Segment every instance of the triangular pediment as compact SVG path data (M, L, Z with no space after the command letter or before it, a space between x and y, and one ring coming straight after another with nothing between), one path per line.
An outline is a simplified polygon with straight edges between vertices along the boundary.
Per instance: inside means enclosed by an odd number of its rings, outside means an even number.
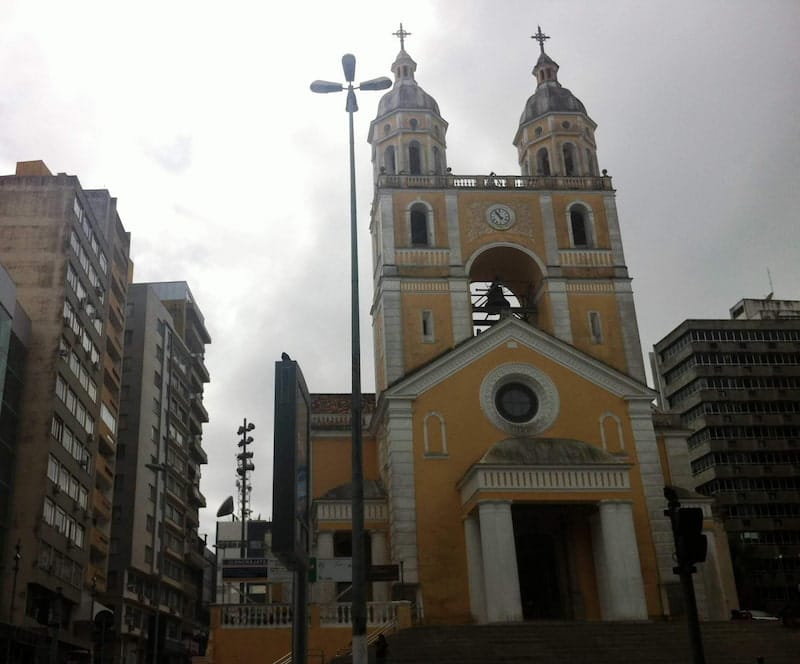
M572 371L601 388L619 397L634 400L653 400L656 396L655 392L642 383L568 344L518 319L511 317L504 320L478 335L464 342L454 349L392 385L385 393L385 398L414 398L453 376L472 363L501 347L514 343L527 348L535 353Z

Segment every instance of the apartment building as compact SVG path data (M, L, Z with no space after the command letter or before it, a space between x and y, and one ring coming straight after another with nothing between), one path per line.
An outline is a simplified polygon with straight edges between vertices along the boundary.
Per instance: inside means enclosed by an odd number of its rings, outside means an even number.
M655 345L651 360L661 407L680 414L681 424L689 430L689 454L696 491L715 498L729 539L740 603L743 607L779 611L795 592L800 581L800 301L768 299L743 299L730 309L730 320L685 320Z
M118 640L107 660L128 664L148 662L185 662L188 656L199 654L207 637L207 615L203 606L203 578L205 563L205 542L197 534L199 508L206 506L200 487L200 466L208 461L202 446L202 425L209 420L203 404L203 390L210 377L204 363L205 346L211 342L201 311L185 281L131 284L128 293L123 365L116 481L109 572L109 586Z
M84 190L76 176L60 173L54 176L42 161L18 162L15 174L0 177L0 261L16 286L16 298L30 318L30 333L14 463L7 535L3 543L3 558L10 561L20 547L18 572L11 574L5 568L0 596L14 600L9 622L18 629L35 628L46 634L51 657L78 659L90 652L92 609L105 593L114 475L126 290L132 269L129 254L130 238L117 213L116 199L105 190Z

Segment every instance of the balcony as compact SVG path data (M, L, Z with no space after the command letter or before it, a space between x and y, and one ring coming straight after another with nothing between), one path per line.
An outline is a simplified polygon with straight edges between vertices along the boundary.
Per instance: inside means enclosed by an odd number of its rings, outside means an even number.
M383 174L378 177L378 189L458 189L470 191L481 190L507 190L511 191L530 190L551 191L556 190L569 191L573 190L588 191L613 191L611 176L560 176L478 175L391 175Z
M106 460L102 455L96 455L95 458L96 482L96 486L105 491L111 489L113 485L114 475L114 471Z
M187 565L201 570L205 564L205 560L202 551L200 551L196 548L188 546L184 556Z
M192 484L189 491L190 502L194 504L195 506L204 508L206 505L206 500L204 496L201 492L199 486Z
M109 550L109 538L97 528L91 530L90 543L91 548L101 555L103 558L107 557Z
M111 518L112 514L112 505L108 498L100 491L94 489L92 500L93 513L97 518L99 522L104 523L108 522Z

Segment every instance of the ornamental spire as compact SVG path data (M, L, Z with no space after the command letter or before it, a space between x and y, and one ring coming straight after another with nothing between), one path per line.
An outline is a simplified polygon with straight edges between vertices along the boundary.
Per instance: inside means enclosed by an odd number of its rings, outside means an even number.
M411 36L412 33L408 32L404 30L402 22L400 24L399 30L393 33L392 34L400 39L401 47L401 51L404 51L404 41L406 37Z
M537 24L537 33L531 36L531 38L539 42L540 46L540 50L543 55L544 53L544 42L551 38L542 32L541 27ZM402 23L401 28L402 30Z

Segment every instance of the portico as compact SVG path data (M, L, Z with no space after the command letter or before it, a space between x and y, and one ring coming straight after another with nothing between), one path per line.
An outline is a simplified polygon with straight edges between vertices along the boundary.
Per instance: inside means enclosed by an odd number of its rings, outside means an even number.
M575 440L519 438L500 442L469 470L459 485L464 513L464 529L470 592L470 606L473 619L480 623L549 618L618 620L647 619L647 610L630 491L629 464L590 445Z

